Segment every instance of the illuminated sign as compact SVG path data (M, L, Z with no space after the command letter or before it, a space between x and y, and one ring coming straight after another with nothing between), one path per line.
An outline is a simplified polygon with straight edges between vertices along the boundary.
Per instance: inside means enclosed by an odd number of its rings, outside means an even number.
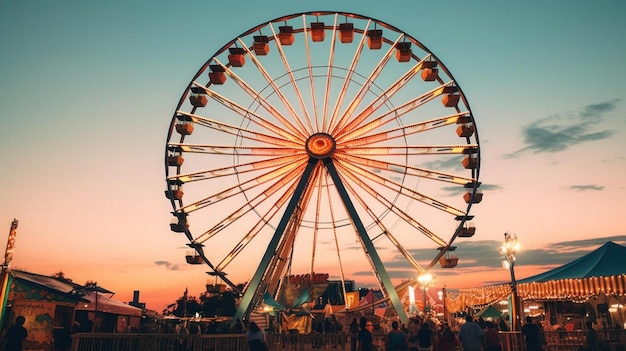
M327 273L315 273L311 274L305 274L293 275L287 276L288 284L300 284L304 283L315 284L326 283L328 282L329 274Z

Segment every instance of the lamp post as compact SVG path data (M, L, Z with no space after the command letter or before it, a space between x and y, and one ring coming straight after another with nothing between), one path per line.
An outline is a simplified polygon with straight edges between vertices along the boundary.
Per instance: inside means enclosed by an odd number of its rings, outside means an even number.
M507 232L504 234L505 240L500 250L501 254L505 257L506 261L503 261L510 271L511 279L511 305L510 309L511 329L513 331L519 331L521 323L521 311L517 289L517 284L514 272L514 266L516 257L516 253L519 249L519 243L516 234L511 234Z
M5 252L5 257L4 261L0 267L0 326L3 325L5 317L5 313L10 287L10 264L12 260L15 244L16 233L18 226L18 220L14 219L11 225L6 247Z
M432 286L433 282L433 278L431 274L425 273L426 274L422 274L418 277L418 281L422 289L423 295L423 301L424 311L425 313L429 312L430 308L427 305L426 291L427 291L429 286Z

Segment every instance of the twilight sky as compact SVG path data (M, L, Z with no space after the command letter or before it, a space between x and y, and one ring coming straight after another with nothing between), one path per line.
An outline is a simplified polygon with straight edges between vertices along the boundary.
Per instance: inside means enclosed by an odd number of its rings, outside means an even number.
M359 1L245 0L218 6L208 1L6 1L0 2L0 154L2 193L0 208L0 242L4 243L13 217L20 221L12 267L46 275L61 271L80 285L90 279L115 292L117 300L129 302L135 289L149 308L159 311L182 295L187 286L192 296L205 289L207 267L186 265L184 256L187 249L183 237L169 231L171 205L164 197L163 152L170 120L182 92L201 65L224 44L251 27L283 15L318 10L353 12L392 24L422 42L444 62L462 88L471 105L481 139L483 201L472 209L477 235L456 243L460 263L455 270L434 269L437 285L450 288L469 287L508 281L508 272L500 267L499 249L505 230L518 234L523 249L518 255L516 274L521 279L570 261L611 240L626 245L624 212L626 159L626 85L625 3L621 1L527 1L503 5L500 1L455 1L427 2L411 0ZM359 286L359 267L353 267L353 278ZM418 256L421 248L408 248Z

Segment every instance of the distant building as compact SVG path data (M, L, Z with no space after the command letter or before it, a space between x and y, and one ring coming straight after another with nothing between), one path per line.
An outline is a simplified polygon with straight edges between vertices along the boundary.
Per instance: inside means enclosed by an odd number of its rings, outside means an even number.
M133 300L128 303L131 306L139 308L143 310L145 309L146 305L145 303L141 302L139 302L139 296L140 292L137 290L136 289L133 293Z

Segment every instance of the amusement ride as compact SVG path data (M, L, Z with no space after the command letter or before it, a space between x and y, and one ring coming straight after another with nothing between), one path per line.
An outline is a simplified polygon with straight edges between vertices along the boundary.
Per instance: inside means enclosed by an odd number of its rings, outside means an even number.
M469 209L480 200L480 147L475 120L464 92L441 60L414 37L385 22L353 13L320 11L288 15L257 25L228 41L203 64L182 92L169 126L165 148L166 195L173 209L172 231L182 233L192 253L187 254L187 263L208 265L211 274L238 291L235 281L246 282L235 318L245 318L266 294L276 296L291 274L323 272L342 282L355 276L378 286L403 321L408 319L397 290L438 264L447 269L457 265L454 242L458 237L471 237L475 231ZM197 31L198 38L207 38L206 32Z

